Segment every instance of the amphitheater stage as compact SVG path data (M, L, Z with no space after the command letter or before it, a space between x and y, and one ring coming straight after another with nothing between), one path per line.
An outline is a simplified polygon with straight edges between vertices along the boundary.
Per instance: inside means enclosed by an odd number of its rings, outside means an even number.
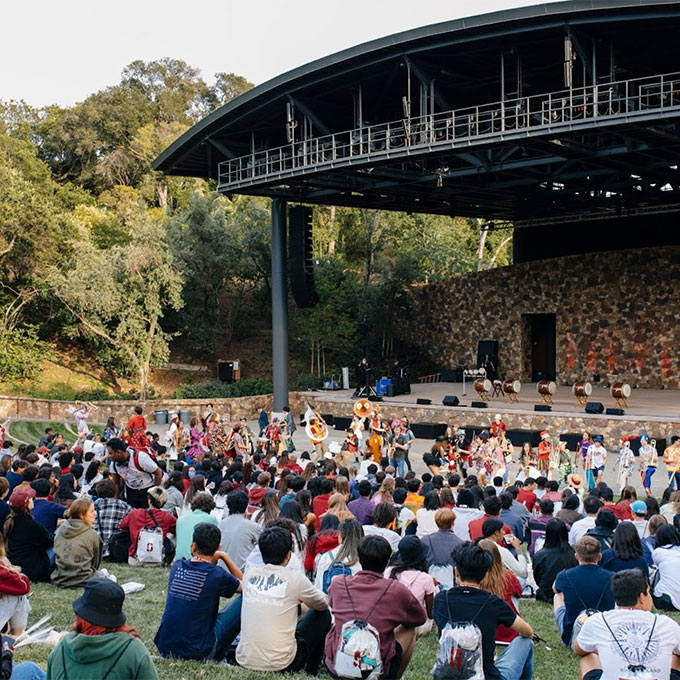
M646 433L658 440L668 439L674 434L680 434L680 390L634 389L622 416L585 413L584 407L577 405L570 386L558 386L552 398L553 402L551 412L535 412L533 406L543 403L536 389L536 384L523 384L516 403L508 403L503 397L489 399L486 408L471 408L471 402L479 400L472 383L466 380L464 395L462 383L441 382L411 385L411 394L390 398L384 397L380 404L381 413L388 417L407 416L411 423L422 423L438 427L419 428L415 435L440 433L442 425L456 423L474 428L488 427L496 413L500 414L508 429L520 433L531 433L534 438L540 430L549 429L554 435L568 433L575 434L587 430L604 435L608 449L617 446L616 439L622 435L635 436ZM304 397L314 403L320 412L342 418L351 416L354 399L352 389L332 392L324 391L300 393ZM602 403L605 409L617 407L607 388L594 384L589 401ZM443 406L442 401L446 395L457 396L461 403L456 407ZM430 405L417 404L417 399L430 399ZM661 450L665 443L658 441Z

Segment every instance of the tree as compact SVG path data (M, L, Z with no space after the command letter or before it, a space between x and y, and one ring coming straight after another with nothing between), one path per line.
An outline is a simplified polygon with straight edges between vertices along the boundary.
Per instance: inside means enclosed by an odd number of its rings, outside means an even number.
M147 398L150 367L167 362L169 355L168 341L170 337L160 325L166 308L179 309L181 305L181 277L173 263L162 222L153 218L148 211L139 210L132 232L132 239L127 245L117 245L105 250L99 249L84 229L79 233L80 238L72 244L72 256L53 268L49 282L54 293L77 320L83 335L97 337L109 344L120 356L128 368L137 374L141 399Z

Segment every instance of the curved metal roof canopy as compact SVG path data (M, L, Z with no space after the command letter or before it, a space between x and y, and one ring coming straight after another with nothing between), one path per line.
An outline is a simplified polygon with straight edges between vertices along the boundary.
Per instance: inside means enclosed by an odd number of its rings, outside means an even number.
M528 7L432 25L365 43L290 71L255 88L211 114L178 139L155 162L154 167L169 174L215 178L221 191L278 197L292 201L519 220L543 220L559 216L620 214L626 212L675 209L680 203L677 161L680 144L680 54L676 48L680 27L680 2L673 0L578 0Z

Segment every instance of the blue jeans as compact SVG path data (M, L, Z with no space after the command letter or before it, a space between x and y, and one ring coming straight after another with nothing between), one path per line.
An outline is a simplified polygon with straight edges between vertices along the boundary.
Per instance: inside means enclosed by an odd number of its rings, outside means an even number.
M397 476L404 477L405 473L405 462L403 459L398 461L396 460L391 461L392 466L395 467L396 472Z
M210 658L218 661L223 660L229 647L240 632L240 624L242 601L242 595L236 595L225 608L218 613L214 627L215 641L215 645L209 657Z
M10 680L45 680L46 676L45 672L32 662L22 662L15 665L14 664Z
M533 677L534 661L534 652L532 640L528 638L520 637L516 637L508 646L501 656L496 660L495 665L503 680L531 680Z
M675 483L675 487L680 491L680 472L670 473L669 471L668 475L669 479L669 485L668 483L669 488L673 489Z

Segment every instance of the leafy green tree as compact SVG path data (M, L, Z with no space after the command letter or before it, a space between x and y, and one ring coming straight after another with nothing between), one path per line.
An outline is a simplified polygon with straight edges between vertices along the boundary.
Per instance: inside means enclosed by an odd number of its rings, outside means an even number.
M180 309L181 305L181 277L173 263L162 223L147 212L139 211L132 233L132 239L128 244L114 246L106 250L99 249L84 229L72 247L73 255L52 269L49 283L54 293L77 320L84 336L95 336L109 344L118 354L129 369L137 374L141 399L147 398L150 367L165 363L169 356L169 336L160 325L166 308Z

